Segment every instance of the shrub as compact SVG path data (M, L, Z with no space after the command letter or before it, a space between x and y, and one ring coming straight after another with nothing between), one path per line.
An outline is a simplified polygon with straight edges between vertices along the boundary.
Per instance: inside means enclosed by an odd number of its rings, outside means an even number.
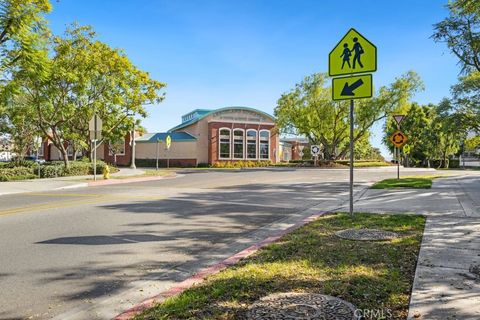
M214 168L244 168L263 167L270 166L271 162L268 160L252 161L254 160L241 160L237 161L219 161L214 163L211 167Z
M207 163L198 163L197 166L197 168L207 168L211 166Z
M6 181L19 180L35 178L36 177L32 168L26 167L15 167L13 168L0 168L0 181Z
M40 177L43 178L52 178L56 177L63 176L64 172L64 168L63 165L55 164L49 164L45 165L42 165L40 169Z

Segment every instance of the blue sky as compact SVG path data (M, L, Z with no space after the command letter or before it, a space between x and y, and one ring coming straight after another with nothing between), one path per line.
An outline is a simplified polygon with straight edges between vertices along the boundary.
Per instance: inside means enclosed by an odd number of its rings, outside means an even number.
M53 2L53 11L48 17L53 32L60 35L71 22L92 25L100 39L113 47L122 48L137 66L150 73L153 78L167 83L166 98L160 105L147 107L151 116L142 122L148 131L165 131L178 124L182 115L196 108L217 108L227 106L250 106L272 114L278 98L309 74L327 71L327 55L349 28L354 27L377 46L378 68L373 77L375 87L389 84L398 76L409 70L417 71L425 83L426 90L413 98L420 103L435 103L450 94L450 86L456 82L458 71L457 61L443 44L434 43L430 38L433 24L443 19L448 13L445 7L446 0L352 1L232 0L172 0L168 1L152 0L61 0ZM372 144L386 150L381 144L381 123L373 127Z

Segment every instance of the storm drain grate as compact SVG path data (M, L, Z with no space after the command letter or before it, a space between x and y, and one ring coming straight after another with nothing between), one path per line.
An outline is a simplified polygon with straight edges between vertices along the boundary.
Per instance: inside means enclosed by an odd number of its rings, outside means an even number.
M397 233L386 231L374 229L345 229L347 230L342 230L335 233L338 237L345 239L361 241L373 241L390 240L400 237Z
M254 320L347 320L355 320L359 319L355 315L355 307L351 304L341 299L326 295L306 293L277 293L262 298L251 306L248 312L247 319Z

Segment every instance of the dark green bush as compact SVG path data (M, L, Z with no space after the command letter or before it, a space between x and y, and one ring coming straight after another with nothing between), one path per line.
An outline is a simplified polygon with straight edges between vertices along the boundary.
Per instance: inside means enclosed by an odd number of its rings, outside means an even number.
M0 168L0 181L4 181L21 180L34 178L36 177L32 168L24 167L16 167L14 168Z
M42 165L40 168L40 174L41 178L51 178L63 176L64 170L64 169L63 165L55 164L48 164L46 165Z
M208 168L211 166L207 163L198 163L197 166L199 168Z

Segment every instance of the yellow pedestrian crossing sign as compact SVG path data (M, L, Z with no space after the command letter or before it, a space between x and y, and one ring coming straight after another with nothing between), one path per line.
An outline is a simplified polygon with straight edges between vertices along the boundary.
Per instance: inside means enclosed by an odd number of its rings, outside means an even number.
M170 149L171 143L171 137L169 134L166 138L166 149Z
M338 100L347 100L363 98L368 98L372 97L373 90L372 87L372 74L363 75L337 78L332 79L332 99L337 101Z
M342 75L372 72L376 71L377 67L377 50L375 45L374 45L357 31L352 27L329 54L329 76L333 76Z

